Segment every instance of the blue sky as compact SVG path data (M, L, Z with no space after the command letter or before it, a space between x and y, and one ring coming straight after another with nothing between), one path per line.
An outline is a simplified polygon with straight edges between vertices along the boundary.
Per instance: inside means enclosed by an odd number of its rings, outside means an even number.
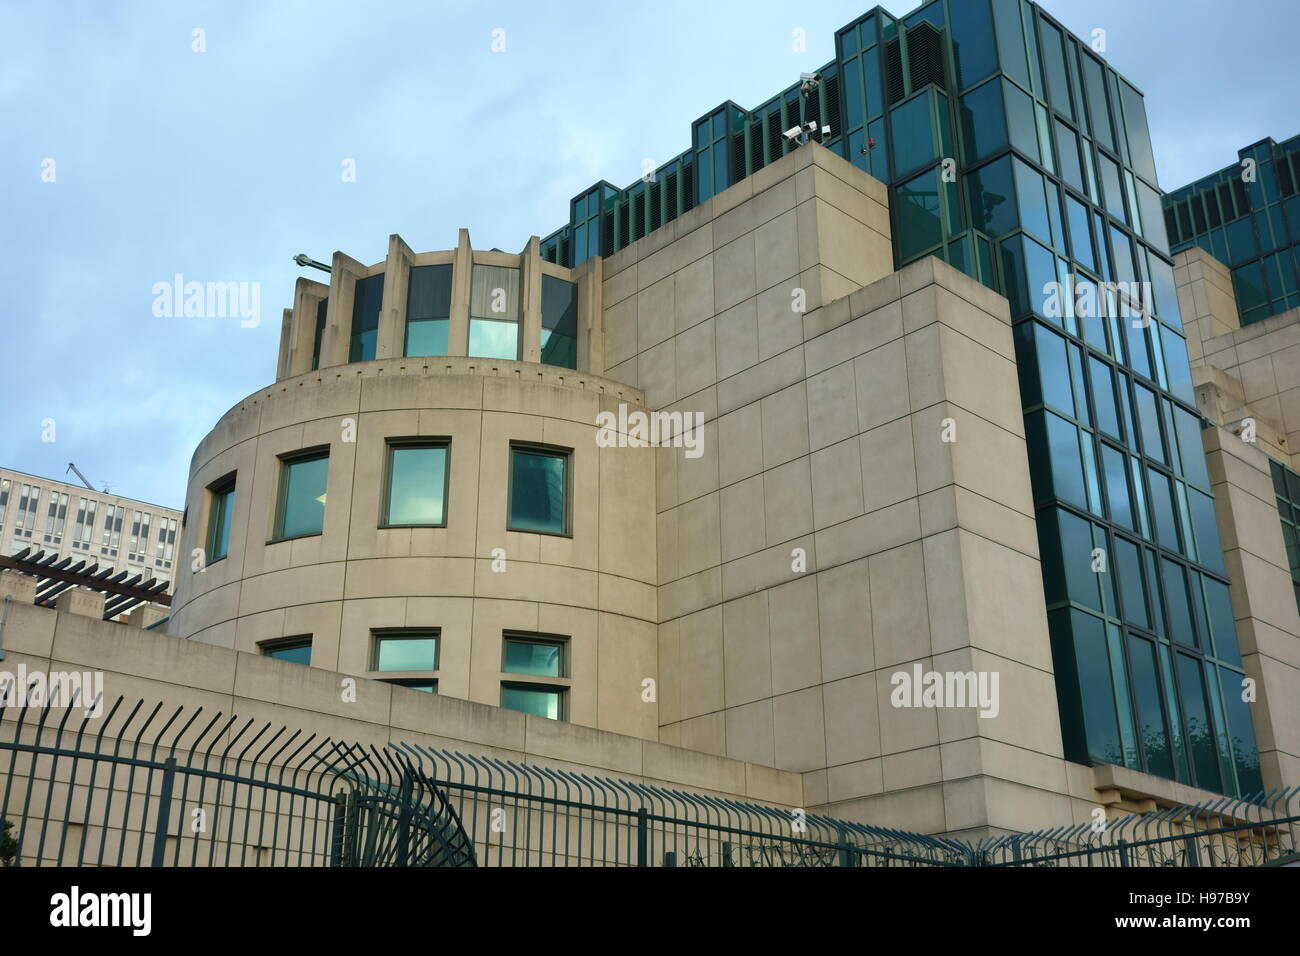
M689 146L689 122L727 98L751 108L833 57L833 32L873 5L860 2L452 3L420 2L3 2L0 53L0 465L58 478L72 460L98 485L128 496L179 507L194 446L230 406L273 379L281 309L290 304L298 251L326 261L335 249L370 263L382 259L394 231L417 250L448 249L466 226L476 247L514 250L564 224L569 198L602 177L624 186L641 175L643 157L661 163ZM1300 11L1293 0L1047 0L1043 6L1080 36L1105 28L1110 63L1145 92L1162 186L1173 188L1235 161L1238 148L1268 135L1281 139L1300 133L1300 70L1293 52ZM155 317L153 286L179 273L188 280L260 283L261 324L245 329L238 318ZM806 31L807 53L791 51L793 30ZM356 182L342 182L343 160L356 160ZM896 14L919 6L910 0L882 4ZM206 52L192 51L194 29L204 30ZM491 50L495 29L504 30L505 52ZM54 442L41 441L45 419L54 419ZM41 181L46 159L54 159L54 182Z

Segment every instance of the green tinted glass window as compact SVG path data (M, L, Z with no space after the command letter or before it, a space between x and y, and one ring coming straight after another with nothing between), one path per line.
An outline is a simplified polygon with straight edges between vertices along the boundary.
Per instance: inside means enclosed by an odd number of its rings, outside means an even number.
M231 525L234 503L235 484L233 480L211 489L212 499L209 520L206 561L209 563L225 558L228 554Z
M1156 649L1154 643L1131 634L1129 640L1129 655L1132 668L1132 685L1137 708L1138 725L1149 771L1168 778L1173 778L1173 758L1169 743L1163 700L1157 674Z
M1087 743L1088 756L1100 762L1123 764L1123 756L1120 742L1114 689L1109 661L1109 652L1102 622L1096 618L1076 610L1070 615L1074 634L1074 654L1077 668L1079 692L1082 698L1082 713Z
M1152 183L1156 183L1156 173L1143 97L1122 79L1119 83L1120 97L1133 166L1138 175Z
M260 646L261 651L263 656L298 664L310 665L312 642L310 637L286 639L267 643Z
M1033 161L1040 162L1038 134L1032 100L1028 95L1010 83L1003 81L1003 94L1006 106L1008 136L1011 144Z
M993 24L988 0L967 0L963 2L950 4L950 27L956 68L960 88L964 89L990 75L997 67L997 51L992 28Z
M933 130L930 93L925 92L891 111L893 156L896 173L904 174L933 161L939 153Z
M407 315L405 356L440 355L447 354L453 266L448 264L411 267Z
M1042 60L1051 102L1054 107L1070 119L1074 119L1074 111L1070 91L1070 86L1064 58L1064 38L1059 30L1045 21L1040 21L1041 29L1041 46Z
M548 275L542 275L541 361L545 364L577 369L577 284Z
M439 636L436 632L379 634L375 635L373 669L379 671L429 671L438 669Z
M1006 295L1011 304L1013 316L1035 311L1041 314L1059 305L1061 297L1057 293L1059 282L1055 258L1049 250L1026 236L1017 236L1004 241L1002 248ZM1044 316L1059 324L1061 317Z
M564 647L562 643L551 641L541 641L522 638L506 638L504 642L504 658L503 671L509 673L558 677L566 676L564 672Z
M1076 261L1092 272L1097 272L1097 267L1090 225L1090 218L1085 206L1067 194L1065 201L1070 234L1072 254Z
M349 362L368 361L375 358L378 325L384 286L384 274L358 279L355 285L349 356Z
M972 163L1005 147L1008 142L1001 83L995 79L971 91L960 99L961 118L967 163Z
M275 538L282 539L322 533L329 459L327 452L306 457L282 461Z
M1138 546L1121 537L1115 536L1114 573L1120 584L1123 607L1124 620L1144 629L1150 628L1141 560Z
M1112 130L1104 71L1100 63L1088 54L1081 55L1083 78L1094 137L1103 145L1114 151L1116 146Z
M389 464L385 511L383 524L387 526L438 526L446 523L445 503L448 448L446 444L391 444L389 448Z
M502 687L501 704L503 708L554 720L564 719L563 714L564 689L539 685L527 684L504 683Z
M1052 245L1052 231L1044 186L1044 177L1030 166L1016 158L1013 162L1021 226L1045 244Z
M401 679L384 679L383 682L427 693L437 693L438 682L436 679L414 678L405 678Z
M316 316L316 323L314 335L313 355L311 369L315 370L320 367L321 345L327 319L327 311L328 299L321 299L317 305Z
M515 447L511 449L510 497L508 529L516 531L541 532L562 535L568 534L567 482L568 454Z
M1086 185L1080 157L1078 135L1060 120L1054 120L1057 147L1062 177L1065 182L1073 187L1081 194L1086 193Z
M1017 211L1011 171L1011 157L1004 157L965 175L974 226L994 238L1000 237L1017 228Z
M1202 665L1196 658L1181 653L1176 655L1178 675L1186 725L1186 733L1191 752L1196 786L1217 792L1222 786L1215 742L1214 726L1210 718Z
M1117 449L1102 443L1102 466L1107 492L1110 516L1113 521L1130 530L1137 530L1128 481L1128 472L1125 455Z
M472 272L468 355L472 356L514 360L519 358L520 339L519 320L519 269L475 264Z
M1030 84L1020 12L1019 0L993 0L992 8L997 36L998 57L1004 72L1013 77L1024 87L1029 88Z
M1118 220L1125 222L1129 221L1126 216L1120 176L1120 168L1115 162L1103 154L1098 154L1098 159L1101 176L1104 202L1107 210Z
M1263 788L1256 737L1249 703L1242 700L1243 690L1242 675L1224 668L1217 668L1225 705L1232 756L1238 780L1239 793L1259 793Z
M899 253L904 261L942 242L944 234L940 195L939 171L937 167L897 187L896 194L898 203Z

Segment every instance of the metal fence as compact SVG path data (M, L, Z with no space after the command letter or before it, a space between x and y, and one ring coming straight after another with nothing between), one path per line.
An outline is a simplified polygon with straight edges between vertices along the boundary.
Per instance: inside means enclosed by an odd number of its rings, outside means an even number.
M1253 865L1297 852L1296 789L1257 799L1171 809L1111 822L1099 833L1088 824L969 843L651 784L404 743L376 747L347 743L272 723L119 699L98 718L73 707L0 708L0 822L0 865L307 866L1082 866Z
M984 840L972 848L973 865L1075 867L1230 867L1268 865L1300 852L1300 786L1265 792L1243 798L1224 797L1198 804L1181 805L1094 823L1086 823Z

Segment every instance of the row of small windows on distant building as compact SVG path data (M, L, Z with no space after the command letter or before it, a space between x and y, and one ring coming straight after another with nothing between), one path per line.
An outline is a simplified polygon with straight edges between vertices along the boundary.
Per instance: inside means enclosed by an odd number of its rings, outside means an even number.
M387 440L382 500L379 505L379 528L446 527L452 440L444 438L397 438ZM513 442L510 446L507 527L511 531L570 536L570 463L573 450ZM304 451L280 458L276 505L271 542L323 533L330 450L326 448ZM206 563L212 563L228 556L238 474L232 473L209 487L210 502L205 544Z
M117 558L122 548L123 526L128 511L121 506L104 504L102 529L97 537L96 521L100 503L93 498L79 497L75 515L69 516L70 496L51 488L43 516L41 512L41 501L44 490L39 486L0 478L0 532L13 504L13 550L15 554L27 546L61 548L66 542L73 550L93 554L97 549L101 557ZM153 515L146 511L133 510L124 560L170 570L173 564L177 527L176 519L159 516L155 524Z
M517 360L521 358L520 269L476 264L472 269L467 355L477 357ZM439 356L448 354L451 313L453 265L412 266L409 279L403 356ZM541 293L541 363L577 369L577 284L543 274ZM385 276L381 273L356 280L350 330L348 362L368 361L375 358ZM320 368L320 354L327 313L327 300L322 299L317 307L312 369Z
M567 720L567 695L570 687L567 636L507 632L503 634L500 707L557 720ZM370 676L388 683L430 693L438 693L442 634L439 628L372 630L369 664ZM258 648L264 656L304 665L311 665L312 635L299 635L261 643Z

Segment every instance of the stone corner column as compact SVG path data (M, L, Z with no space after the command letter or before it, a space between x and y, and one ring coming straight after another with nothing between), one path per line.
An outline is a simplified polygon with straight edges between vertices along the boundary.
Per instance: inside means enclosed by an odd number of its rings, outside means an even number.
M573 280L577 285L578 298L577 339L577 369L595 375L605 375L603 303L603 259L598 256L590 258L573 270Z
M521 276L521 339L520 357L522 361L541 362L541 290L542 278L539 237L532 236L520 254Z
M405 330L410 271L415 254L399 235L393 233L390 237L385 269L384 287L377 333L375 358L399 357L405 354Z
M333 256L326 327L322 338L320 368L342 365L348 362L353 307L357 280L364 277L367 270L363 264L341 252L336 251Z
M468 354L468 347L470 296L473 262L473 256L468 229L461 228L458 233L458 241L454 258L453 278L448 337L448 355L464 356Z

